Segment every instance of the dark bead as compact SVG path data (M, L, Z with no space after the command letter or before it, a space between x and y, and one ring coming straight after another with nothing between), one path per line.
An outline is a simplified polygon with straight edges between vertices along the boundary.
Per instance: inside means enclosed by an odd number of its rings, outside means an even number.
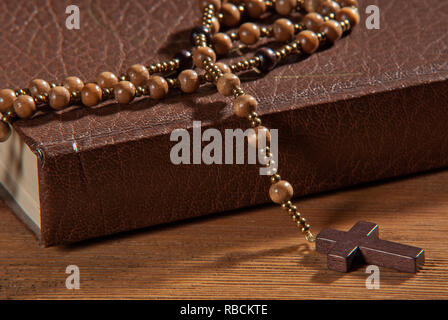
M195 27L191 32L190 40L193 45L196 45L195 40L195 38L197 35L204 34L206 38L207 43L210 43L211 39L211 34L210 29L204 26L198 26L200 27Z
M193 69L194 67L193 57L191 52L187 50L183 50L175 54L174 58L179 60L179 67L178 71L180 71L188 69Z
M275 53L272 49L268 48L265 47L260 49L255 53L255 57L258 57L260 60L260 64L258 68L262 71L265 72L272 70L276 65L277 63L277 59Z

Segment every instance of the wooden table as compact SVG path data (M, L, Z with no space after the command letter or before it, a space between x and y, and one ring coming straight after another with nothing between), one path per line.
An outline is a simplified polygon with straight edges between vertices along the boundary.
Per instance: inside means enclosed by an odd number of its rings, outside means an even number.
M326 226L346 230L360 219L379 223L381 238L426 248L426 265L417 275L400 273L380 268L380 289L366 290L365 266L349 274L342 274L326 269L326 257L315 252L300 236L287 215L276 207L267 206L153 228L63 247L41 248L31 233L21 224L4 204L0 201L0 298L60 298L65 299L76 298L209 299L255 298L260 299L300 299L304 298L373 299L396 298L413 299L448 298L448 171L441 171L395 181L303 199L300 203L300 210L307 215L317 231ZM68 291L65 286L67 265L76 265L80 268L81 289Z

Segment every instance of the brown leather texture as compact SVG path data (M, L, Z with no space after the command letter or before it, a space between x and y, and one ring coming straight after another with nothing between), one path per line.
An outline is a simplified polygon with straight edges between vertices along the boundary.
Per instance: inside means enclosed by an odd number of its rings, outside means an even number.
M446 18L448 2L436 0L360 0L361 23L349 36L309 57L294 56L265 76L252 72L241 76L243 89L259 99L259 113L265 126L279 129L279 174L293 184L296 197L447 166L448 162L448 65ZM30 120L15 122L15 128L39 157L40 196L42 215L42 245L67 243L168 222L246 207L268 202L269 178L258 175L258 167L247 165L173 165L170 160L170 132L178 127L191 129L193 120L201 120L204 127L226 128L247 127L246 121L240 121L232 115L232 99L220 96L211 85L194 94L172 93L169 98L159 101L140 99L128 105L106 103L91 109L76 105L58 113L44 110ZM71 1L3 1L0 5L0 72L0 87L23 88L35 77L60 83L68 74L92 81L100 71L124 72L133 63L149 64L170 58L180 49L190 48L189 32L201 19L196 1L174 0L142 1ZM71 4L79 5L81 15L81 30L69 30L65 27L66 7ZM380 30L367 30L365 8L371 4L378 5L381 15Z

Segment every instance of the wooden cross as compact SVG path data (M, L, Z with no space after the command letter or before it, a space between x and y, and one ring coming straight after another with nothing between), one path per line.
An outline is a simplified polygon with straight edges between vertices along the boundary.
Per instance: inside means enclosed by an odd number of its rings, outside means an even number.
M423 249L379 239L379 228L377 224L368 222L358 222L347 232L330 229L324 229L316 236L316 251L327 254L327 263L329 269L341 272L347 272L357 263L362 262L369 264L392 268L402 272L416 273L420 267L424 264L424 251Z

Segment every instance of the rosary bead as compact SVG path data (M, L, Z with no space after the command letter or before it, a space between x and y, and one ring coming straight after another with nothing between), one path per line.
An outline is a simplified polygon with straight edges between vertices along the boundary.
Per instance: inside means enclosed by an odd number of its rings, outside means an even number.
M277 63L277 59L275 53L272 49L266 47L258 50L257 51L254 56L260 60L259 67L258 67L262 72L266 72L271 70L275 67Z
M140 86L146 83L146 82L149 78L149 72L147 68L144 65L140 64L134 64L127 70L127 74L129 77L130 83L131 81L134 86Z
M287 201L291 200L291 199L293 195L293 188L289 182L284 180L280 180L280 181L270 186L269 195L271 199L274 203L281 204Z
M227 73L231 73L232 72L230 68L227 64L221 62L217 62L219 63L216 63L216 66L220 69L223 74Z
M149 89L149 93L151 98L154 99L161 99L165 97L168 93L169 87L167 82L163 77L159 76L151 76L147 82L147 85Z
M227 34L223 33L216 33L212 38L212 44L215 51L218 55L226 55L231 51L232 47L232 41L230 37Z
M350 23L350 25L352 28L359 24L360 20L360 16L357 8L351 7L343 7L336 15L336 19L339 21L343 21L347 19Z
M219 32L220 28L220 24L218 19L216 17L212 17L211 22L211 30L210 30L212 34L214 34L218 32Z
M84 86L84 85L83 81L79 78L74 76L70 77L67 77L64 81L64 87L71 92L77 92L81 91Z
M206 47L196 47L194 50L193 55L193 59L194 63L198 68L202 68L203 66L203 60L208 57L214 62L216 61L216 55L212 48Z
M19 95L15 101L14 100L13 106L15 113L21 118L28 118L32 116L36 109L36 105L34 100L32 96L26 95Z
M120 81L119 83L115 85L114 92L117 103L123 104L127 104L131 102L134 98L136 94L136 88L132 82L128 81Z
M245 44L247 45L251 45L256 43L260 38L260 30L258 26L256 24L248 22L241 25L238 31L240 41Z
M88 107L91 107L96 105L101 101L102 97L102 92L101 87L94 83L87 83L83 88L81 91L81 100L84 105Z
M323 0L304 0L303 5L305 9L308 13L317 11L322 1Z
M34 79L29 83L28 87L32 96L34 97L37 95L48 95L51 89L50 85L47 81L40 79Z
M244 94L239 96L234 100L234 112L236 116L243 118L247 118L251 112L256 111L258 103L256 99L252 96L248 94Z
M49 94L49 101L50 107L56 110L59 110L69 105L70 99L70 91L66 88L62 86L57 86L53 88L52 88Z
M238 7L233 4L229 3L224 3L221 8L221 12L223 16L222 19L222 23L227 26L230 27L234 27L238 25L240 21L241 17L240 10L239 12Z
M335 1L339 3L341 7L358 7L359 5L357 0L337 0Z
M320 14L314 12L306 14L302 21L302 22L306 29L315 32L319 32L320 30L320 26L324 23L324 19L323 18Z
M283 15L289 15L294 9L297 5L297 0L276 0L275 3L275 9L278 14Z
M318 8L318 13L319 13L323 16L328 16L331 14L337 14L337 13L341 8L339 4L337 2L333 1L323 1Z
M0 142L3 142L7 140L11 134L11 128L9 124L0 120Z
M210 43L210 39L211 35L210 33L210 29L204 26L200 26L193 28L192 32L191 30L190 40L193 45L196 45L196 37L199 35L204 35L206 39L207 43Z
M253 129L253 130L252 134L248 135L248 144L254 148L258 148L260 138L261 138L265 139L261 141L262 145L260 146L263 148L269 145L271 140L270 130L263 126L259 125Z
M198 74L193 70L189 69L190 70L185 70L181 72L178 76L178 80L180 85L180 89L184 92L187 93L191 93L196 91L199 87L200 83Z
M0 91L0 112L3 113L7 112L13 105L13 104L17 97L16 96L14 91L10 89L3 89L1 90Z
M221 0L199 0L199 6L201 10L203 10L211 4L214 6L215 11L219 11L221 7Z
M273 25L273 30L274 36L277 41L283 42L287 42L293 38L295 29L293 24L289 19L281 18L275 21Z
M97 84L102 88L112 88L119 82L118 78L114 73L110 72L103 72L99 74L97 78Z
M319 40L317 36L314 32L307 30L300 32L296 37L296 39L300 44L303 51L308 54L311 54L317 50L319 46Z
M321 29L320 28L321 33L325 34L327 40L333 43L340 39L342 35L343 31L342 28L338 22L334 20L328 20L322 24Z
M248 14L251 18L257 19L261 17L260 16L266 12L266 4L264 0L247 0L246 2L246 6Z
M179 62L179 70L181 71L186 69L190 69L194 67L193 58L193 56L191 52L187 50L182 50L180 51L174 55L174 59L177 59Z
M239 77L232 73L225 73L223 76L218 79L217 84L216 82L218 92L225 96L229 96L232 95L232 89L240 85L240 81Z

